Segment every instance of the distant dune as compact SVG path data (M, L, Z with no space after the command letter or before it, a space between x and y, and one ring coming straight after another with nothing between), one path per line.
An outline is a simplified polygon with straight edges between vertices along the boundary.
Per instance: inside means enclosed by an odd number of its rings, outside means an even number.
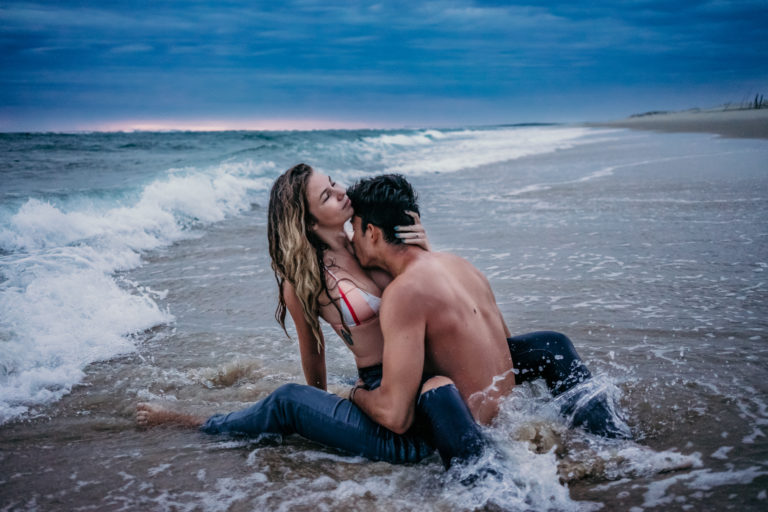
M625 128L666 132L701 132L718 134L724 137L733 138L757 138L768 139L768 108L762 109L746 109L694 110L679 112L651 112L644 114L638 114L622 120L594 123L587 123L588 126Z

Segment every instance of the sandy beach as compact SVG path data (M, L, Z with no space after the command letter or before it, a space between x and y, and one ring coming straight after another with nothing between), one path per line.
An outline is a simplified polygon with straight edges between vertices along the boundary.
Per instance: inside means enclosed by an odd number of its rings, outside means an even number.
M753 109L749 110L711 110L705 111L693 110L680 112L656 113L636 115L625 119L598 123L588 123L587 126L625 128L671 133L713 133L728 138L749 138L768 139L768 109Z

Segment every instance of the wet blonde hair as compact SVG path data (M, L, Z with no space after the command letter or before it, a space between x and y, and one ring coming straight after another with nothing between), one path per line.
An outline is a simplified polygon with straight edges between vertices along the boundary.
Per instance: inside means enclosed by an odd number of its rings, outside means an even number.
M318 341L318 353L322 347L322 333L319 322L320 296L324 293L330 302L339 308L330 296L324 274L325 269L323 255L328 246L311 230L316 220L309 210L306 191L309 178L314 170L309 166L302 163L291 168L276 179L271 190L268 211L268 228L269 250L279 291L279 299L275 314L276 319L288 336L285 325L286 307L284 296L284 284L287 280L294 288L303 310L304 317Z

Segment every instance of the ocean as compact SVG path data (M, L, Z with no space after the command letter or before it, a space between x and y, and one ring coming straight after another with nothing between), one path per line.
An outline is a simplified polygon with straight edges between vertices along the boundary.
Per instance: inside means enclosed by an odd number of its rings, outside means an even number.
M767 140L726 139L706 134L668 134L566 125L522 125L443 129L37 134L0 134L0 510L442 510L763 510L768 502L768 155ZM282 171L303 161L347 185L363 177L392 171L407 175L420 195L423 221L434 249L463 255L487 275L512 334L553 329L569 335L595 376L594 385L614 396L635 436L633 441L605 440L567 429L542 384L518 386L487 433L498 448L491 461L503 476L466 487L457 471L444 472L436 454L418 464L397 466L346 456L298 438L224 439L172 428L137 430L133 417L136 402L157 400L202 415L242 408L287 382L304 383L294 334L288 339L274 319L277 291L267 252L266 209L270 184ZM329 390L342 393L357 379L353 358L327 327Z

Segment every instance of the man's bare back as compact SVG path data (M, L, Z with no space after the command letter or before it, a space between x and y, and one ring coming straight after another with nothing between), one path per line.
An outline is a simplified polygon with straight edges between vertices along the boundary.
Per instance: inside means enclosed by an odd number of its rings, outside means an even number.
M514 386L513 366L506 339L508 332L488 281L480 271L463 258L447 253L414 251L415 256L384 292L382 312L382 328L387 329L386 304L407 302L411 308L419 309L426 325L425 334L424 374L442 375L452 379L477 421L488 424L498 412L498 399L508 393Z

